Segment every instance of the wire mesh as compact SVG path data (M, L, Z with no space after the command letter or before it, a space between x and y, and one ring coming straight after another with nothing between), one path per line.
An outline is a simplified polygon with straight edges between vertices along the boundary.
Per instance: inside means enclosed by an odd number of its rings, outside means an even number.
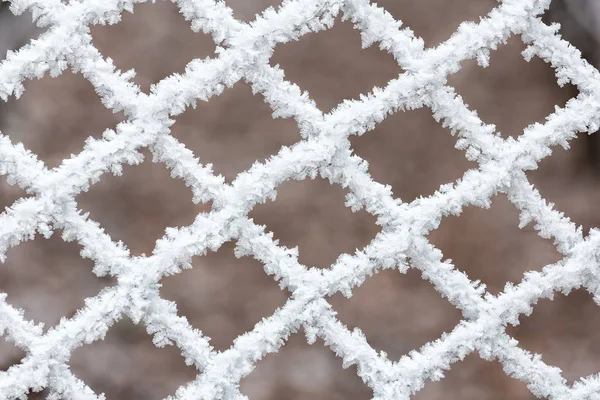
M24 80L59 75L68 67L90 81L107 109L124 112L128 120L104 132L102 139L89 139L80 153L50 170L34 154L4 136L0 136L0 173L32 196L18 200L0 216L0 254L39 233L48 238L56 228L63 230L63 239L83 245L82 256L93 260L95 275L116 277L119 283L90 298L74 317L64 320L44 334L40 326L27 320L0 295L0 333L28 354L21 363L0 374L0 399L25 398L28 392L49 389L51 399L103 399L69 371L68 361L74 349L103 338L114 322L124 317L143 324L157 346L176 345L187 363L198 368L197 379L178 389L172 399L243 399L239 380L251 373L257 361L283 347L289 335L303 328L309 344L320 338L348 366L356 364L359 377L373 390L375 399L407 399L430 380L439 380L452 364L477 350L484 359L499 359L506 373L525 382L534 395L554 399L600 399L600 375L591 375L568 386L559 369L521 349L506 332L507 324L517 324L519 315L529 315L537 300L584 286L600 302L597 257L600 235L595 228L584 238L583 231L544 200L525 175L557 145L565 146L579 132L593 133L600 125L599 72L580 57L580 52L558 36L558 26L544 24L540 18L551 0L504 0L477 24L464 22L450 38L435 48L425 48L422 40L383 9L367 0L289 0L276 10L268 8L250 24L235 19L225 3L208 0L174 0L193 30L211 35L217 45L217 57L191 61L183 74L174 74L153 85L148 95L131 82L132 71L121 72L91 44L89 25L117 23L121 13L144 1L124 0L12 0L12 13L31 11L38 26L47 28L46 32L17 51L9 53L0 66L0 97L21 96ZM236 242L236 256L250 255L263 263L265 271L293 294L286 304L235 340L227 351L215 352L204 335L176 313L175 304L159 297L160 278L191 267L191 257L215 250L228 241ZM425 238L447 214L459 215L466 205L489 207L492 195L504 192L520 213L521 227L533 221L540 236L553 239L564 259L537 272L528 272L520 283L494 296L457 269ZM242 79L264 96L276 116L296 120L303 140L239 174L229 185L169 133L174 117L199 100L207 101ZM194 193L194 202L212 202L212 211L199 213L191 226L168 229L150 256L131 256L124 244L114 242L98 224L79 212L75 198L109 172L119 175L123 164L139 164L145 147L153 153L153 161L166 164L174 178L183 179ZM463 319L452 331L393 362L370 346L361 330L349 331L339 320L326 298L338 292L350 297L352 290L379 269L395 269L403 273L417 267L442 296L462 311ZM579 90L579 95L547 117L546 123L528 126L520 137L504 139L478 117L446 83L448 75L459 71L461 61L474 58L486 67L490 51L513 35L520 35L527 47L524 58L539 57L553 66L560 86L572 82ZM345 206L373 213L382 229L369 245L351 255L343 253L329 269L308 268L298 262L298 251L281 246L247 215L256 204L275 197L278 185L288 180L314 179L317 175L350 190ZM392 196L390 187L373 180L363 159L352 153L349 136L365 134L389 114L422 107L430 107L436 120L451 128L467 158L480 164L455 182L443 185L433 195L406 203ZM268 65L275 46L306 34L331 28L338 13L360 30L364 48L375 43L393 56L404 71L395 79L357 100L347 100L325 115L301 88L285 80L282 69Z

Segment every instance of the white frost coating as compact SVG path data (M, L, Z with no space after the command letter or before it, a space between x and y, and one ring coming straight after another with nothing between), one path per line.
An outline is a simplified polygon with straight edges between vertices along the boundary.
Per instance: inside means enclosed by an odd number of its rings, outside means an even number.
M584 378L569 387L558 368L546 365L539 357L521 349L504 330L542 298L550 298L556 289L564 293L583 286L600 302L598 255L600 232L593 229L585 239L580 229L545 202L527 180L524 171L532 169L558 144L565 146L579 132L594 132L600 124L600 75L574 48L557 35L557 26L546 26L539 18L551 0L505 0L478 24L464 23L452 37L434 49L423 49L423 42L382 9L366 0L286 0L277 12L269 8L250 25L234 19L226 4L209 0L174 0L194 30L210 34L219 45L217 58L189 62L185 74L167 77L145 95L91 45L89 24L118 22L121 12L144 0L13 0L12 12L32 11L38 25L49 27L47 32L0 63L0 97L20 96L25 79L59 74L68 67L81 72L94 85L104 104L116 112L124 109L129 121L105 132L102 140L89 139L81 153L49 171L34 155L0 134L0 172L34 197L18 201L0 216L0 255L3 260L7 249L40 233L48 237L54 229L63 229L64 240L77 240L83 247L82 256L93 259L97 276L118 276L119 284L87 300L84 308L43 335L41 327L26 320L0 296L0 333L28 353L22 363L0 373L0 399L25 398L26 392L48 387L56 399L103 399L70 373L66 365L74 348L103 338L112 323L125 316L144 324L158 346L175 343L188 363L198 367L198 379L179 389L172 399L246 399L239 391L240 379L253 371L255 362L282 347L290 334L304 326L309 343L320 337L348 365L357 364L359 375L373 390L376 399L407 399L429 380L437 380L456 361L477 349L484 358L501 360L506 373L525 382L534 394L552 399L600 399L600 374ZM229 350L217 354L202 334L176 313L174 303L160 299L157 284L162 277L190 266L192 256L215 250L230 239L237 242L236 255L253 255L280 284L294 292L288 303L236 340ZM123 163L138 164L143 146L151 149L155 162L163 162L192 188L195 202L213 200L213 211L199 214L192 226L168 230L150 257L132 257L122 244L113 242L97 224L78 211L74 197L109 171L119 175ZM489 206L492 195L503 191L520 211L522 226L533 220L541 237L552 238L565 259L538 272L527 273L523 281L494 297L453 267L424 237L448 214L458 215L465 205ZM464 319L452 332L393 363L369 346L361 331L350 332L336 317L325 296L341 291L347 295L380 267L408 270L407 257L448 301L462 310ZM206 101L243 78L268 101L276 116L295 118L304 140L253 166L229 185L168 133L172 119L198 100ZM352 190L346 205L355 210L364 207L378 218L382 231L368 246L352 255L343 254L329 270L309 269L298 263L297 250L280 246L246 216L253 206L275 196L277 185L289 179L299 180L318 175ZM546 124L529 126L518 140L500 138L492 125L485 125L446 84L446 76L459 70L461 61L474 58L486 66L489 52L516 33L528 44L524 57L538 56L554 66L560 85L571 81L581 93L548 117ZM350 151L348 136L365 134L390 113L426 106L433 110L434 117L458 135L458 145L480 168L466 172L463 178L409 204L392 198L390 188L372 180L363 161ZM395 57L405 73L359 100L347 101L325 116L300 88L284 80L282 71L267 64L275 46L310 32L330 28L339 12L361 30L364 47L376 42Z

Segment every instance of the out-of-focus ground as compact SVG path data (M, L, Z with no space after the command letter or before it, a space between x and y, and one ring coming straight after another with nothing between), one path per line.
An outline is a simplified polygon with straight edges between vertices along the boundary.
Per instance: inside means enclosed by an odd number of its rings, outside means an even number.
M177 302L179 313L207 335L217 350L227 349L235 338L284 304L289 295L250 258L235 259L231 242L216 252L194 259L194 268L163 280L162 296ZM389 270L372 276L347 299L338 294L329 299L348 328L360 327L373 347L386 351L392 361L453 329L462 315L412 269L405 275ZM470 278L483 281L493 295L502 291L506 282L518 283L526 270L538 270L561 259L551 241L538 237L531 225L519 231L517 210L504 195L496 195L489 210L467 206L459 217L447 217L428 238ZM171 132L230 182L240 172L300 139L294 120L273 120L269 106L242 81L221 95L178 116ZM14 142L22 142L52 168L79 151L88 135L98 138L106 128L114 128L124 117L104 109L91 84L80 75L67 71L59 77L26 82L23 97L0 104L0 130ZM191 191L179 180L171 178L165 166L152 163L149 151L146 161L138 166L125 166L123 176L106 175L86 193L78 196L79 205L116 240L122 240L135 255L150 254L167 226L188 226L198 212L209 210L211 205L193 205ZM356 153L368 160L373 178L392 186L394 195L405 201L432 194L440 184L452 182L477 165L467 161L447 129L436 123L428 109L395 113L369 133L351 140ZM366 246L379 230L374 218L363 211L355 213L344 207L344 190L319 179L281 184L277 199L258 206L250 213L257 223L265 224L286 247L299 246L301 263L326 269L339 255ZM552 68L537 58L527 64L520 54L525 45L515 36L492 54L489 68L481 68L471 59L448 81L485 122L495 124L502 135L517 137L527 125L538 122L578 93L573 87L558 88ZM349 22L338 22L331 30L306 35L299 41L276 46L272 60L327 113L345 98L356 98L402 73L392 57L375 47L361 49L360 35ZM63 317L71 317L84 301L115 281L93 275L91 261L79 258L80 245L62 242L59 231L50 239L38 238L9 249L7 262L0 266L0 292L7 292L9 303L24 310L26 317L51 327ZM173 347L156 349L143 328L125 319L113 326L105 340L75 350L70 363L73 373L110 400L160 399L172 393L197 375ZM192 32L172 2L160 1L138 5L115 26L92 27L93 44L121 70L137 69L135 81L143 90L173 72L183 72L186 63L197 57L214 57L214 43L206 35ZM358 400L371 398L373 392L357 377L355 366L343 370L341 361L320 341L309 347L302 332L297 332L277 354L267 355L241 384L241 391L252 400ZM547 363L560 367L569 382L600 371L600 342L594 337L600 327L600 310L585 289L538 302L531 317L521 317L519 326L508 328L523 348L540 354ZM527 175L545 198L587 230L600 224L599 147L595 138L580 134L569 151L558 149ZM498 361L483 361L476 353L455 364L442 382L428 383L414 398L419 400L534 399L523 383L505 375ZM498 4L492 0L383 0L378 2L433 47L448 38L463 20L477 21ZM592 1L555 1L546 19L563 22L565 37L581 48L590 63L597 62L597 14ZM5 11L0 16L0 51L19 47L41 32L30 28L28 15L16 17ZM269 5L278 6L279 1L227 0L237 17L247 21ZM25 354L0 338L0 368L7 369ZM26 193L0 179L0 206L8 206Z

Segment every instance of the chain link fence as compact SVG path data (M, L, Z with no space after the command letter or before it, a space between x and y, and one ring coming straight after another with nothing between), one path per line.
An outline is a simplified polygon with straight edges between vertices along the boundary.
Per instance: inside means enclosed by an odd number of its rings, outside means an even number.
M103 398L71 373L68 363L74 349L103 339L116 321L127 318L144 327L156 346L176 346L187 364L197 368L197 378L178 389L171 399L244 399L239 380L253 372L257 362L284 347L291 334L303 329L309 345L320 339L369 386L375 399L408 399L430 381L439 380L454 363L477 351L484 359L501 361L505 373L526 383L533 395L553 399L600 399L600 376L592 375L568 385L560 370L525 350L505 330L523 315L529 315L537 301L584 287L598 303L598 230L584 231L545 201L525 176L559 144L566 148L578 132L594 133L599 127L598 71L581 58L580 52L558 36L558 27L540 20L550 1L504 0L478 23L463 23L449 39L432 49L379 6L366 0L285 0L278 9L268 9L250 24L235 19L225 3L206 0L174 1L192 29L211 35L216 45L216 57L190 61L184 73L172 75L151 86L148 94L132 83L133 71L121 72L92 44L89 25L117 23L121 14L142 1L96 1L22 0L9 3L13 13L31 12L44 34L12 53L0 65L0 97L21 96L25 80L61 74L68 68L85 76L108 109L123 113L126 119L99 139L88 138L82 151L51 169L9 136L0 136L0 173L31 196L17 200L0 218L0 255L39 234L49 238L55 230L61 230L63 241L77 241L83 248L81 256L92 260L95 275L114 279L116 284L85 300L85 307L46 332L6 302L6 294L0 298L0 334L27 353L22 362L0 373L0 398L13 399L46 389L50 399L94 399ZM290 296L286 303L238 338L225 351L215 351L206 335L194 327L159 293L161 279L191 267L191 257L216 251L227 243L234 243L236 257L253 256ZM487 208L496 193L504 193L519 213L521 228L532 221L540 237L552 239L563 259L538 271L528 272L519 284L508 284L500 294L492 296L480 282L473 282L428 241L427 235L438 228L443 217L460 214L469 205ZM303 139L234 177L230 184L171 134L172 119L200 101L209 101L243 79L268 102L275 116L296 121ZM346 296L378 271L392 268L402 273L415 269L448 301L462 312L462 320L450 332L395 361L371 346L360 329L350 330L339 321L328 297L340 292ZM121 174L125 164L138 165L148 148L155 163L165 163L174 179L182 179L192 191L194 203L212 203L210 210L199 212L191 226L168 229L150 255L133 255L123 243L114 241L97 222L78 210L77 196L97 184L106 173ZM529 125L517 138L502 138L493 125L485 124L448 85L448 76L460 70L463 61L475 58L482 67L489 64L490 53L516 34L528 45L522 55L528 60L536 56L553 66L560 86L571 82L580 93L546 118L546 123ZM290 180L298 181L320 177L349 190L345 205L355 211L363 209L375 217L381 230L367 246L353 254L343 254L327 269L310 268L298 261L298 249L281 246L266 229L247 216L257 204L276 198L278 185ZM442 185L433 195L405 203L393 196L390 186L372 180L366 161L352 152L351 137L366 135L392 113L428 107L438 122L451 129L467 159L479 164L455 182ZM339 15L360 30L363 47L374 45L391 54L403 70L399 76L357 100L347 100L325 114L305 92L285 79L282 69L269 63L276 45L298 39L309 33L331 29Z

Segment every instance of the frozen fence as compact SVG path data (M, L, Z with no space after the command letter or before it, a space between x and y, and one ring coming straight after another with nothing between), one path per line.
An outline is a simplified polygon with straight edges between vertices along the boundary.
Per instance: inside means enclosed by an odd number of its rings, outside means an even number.
M376 399L407 399L429 381L436 380L458 360L477 350L485 359L499 359L508 375L524 381L536 396L554 399L600 399L600 375L593 375L568 386L559 369L521 349L505 331L507 324L517 324L519 314L529 314L537 300L584 286L600 304L598 257L600 233L593 228L588 236L544 200L525 175L557 145L565 146L579 132L595 132L600 124L600 74L581 58L580 52L557 36L558 26L547 26L539 19L551 0L505 0L478 24L464 23L450 39L433 49L424 49L423 41L369 0L285 0L278 10L268 9L250 25L236 20L225 3L208 0L175 1L193 30L210 34L218 46L216 58L189 62L185 73L164 78L146 95L129 81L133 74L120 72L92 46L89 25L118 22L121 13L142 0L17 0L10 2L13 14L31 10L38 25L48 29L41 37L8 56L0 65L0 97L22 94L23 80L41 77L48 72L55 77L69 67L91 81L106 108L124 112L129 120L104 133L102 140L88 139L82 152L51 171L20 144L12 144L8 136L0 136L0 172L33 196L16 202L0 216L0 254L39 233L49 237L55 229L63 229L63 240L76 240L85 248L80 255L93 259L96 276L117 276L118 284L89 299L72 319L64 319L46 334L0 297L0 333L28 353L21 363L0 374L0 399L26 398L27 393L47 388L56 399L96 399L100 397L69 371L68 362L73 349L103 338L113 323L124 316L144 325L157 346L176 345L187 362L199 369L197 378L177 391L173 399L245 399L239 388L240 379L252 372L257 361L284 346L289 335L303 327L310 344L319 337L348 365L357 364L359 377L372 389ZM236 241L236 255L251 255L264 264L265 271L293 293L286 304L240 337L225 352L215 352L204 335L176 313L174 304L159 297L159 279L191 266L191 257L215 250L227 241ZM113 242L98 224L79 212L74 198L108 172L119 174L123 163L139 164L145 147L193 190L195 202L213 201L212 212L199 214L191 227L168 229L150 257L132 257L122 244ZM445 215L458 215L466 205L489 206L492 195L503 191L520 211L521 227L532 221L542 237L553 239L564 259L537 272L527 273L523 281L494 297L453 266L425 239ZM304 139L261 164L257 163L228 184L168 133L173 118L198 100L209 101L242 78L266 98L277 117L294 117ZM379 268L419 269L439 293L463 312L463 319L451 332L394 362L370 347L361 331L350 331L338 321L326 297L340 291L346 296ZM275 197L277 186L287 180L319 176L350 189L346 204L354 210L362 208L376 216L382 232L366 247L352 255L344 254L326 271L299 265L297 249L285 249L246 216L255 204ZM523 54L526 59L537 56L554 66L559 84L572 82L581 94L547 117L546 123L529 126L517 140L500 138L493 125L485 125L445 83L447 76L459 70L461 61L474 58L485 67L490 51L513 35L520 35L528 47ZM392 197L390 187L373 181L363 160L351 152L349 136L365 134L390 113L429 106L435 117L458 136L457 146L480 167L469 171L459 181L442 186L435 194L406 204ZM404 72L385 86L356 101L347 101L325 116L299 87L284 80L283 71L268 65L275 46L311 32L330 28L339 12L361 31L363 46L375 44L392 54Z

